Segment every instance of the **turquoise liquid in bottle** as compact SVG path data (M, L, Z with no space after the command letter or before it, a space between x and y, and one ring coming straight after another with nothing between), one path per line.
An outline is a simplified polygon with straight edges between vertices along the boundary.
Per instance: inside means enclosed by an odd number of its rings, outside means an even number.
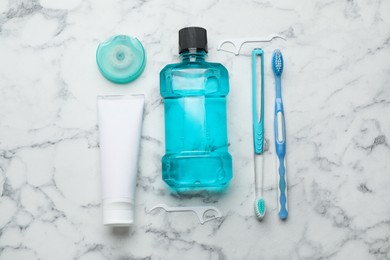
M162 159L162 176L164 181L175 190L223 190L232 178L232 159L228 151L227 125L226 114L226 97L229 92L229 85L228 72L224 66L218 63L210 63L205 61L207 54L207 41L205 28L189 27L179 31L179 50L182 61L181 63L167 65L160 73L160 92L164 100L166 153Z

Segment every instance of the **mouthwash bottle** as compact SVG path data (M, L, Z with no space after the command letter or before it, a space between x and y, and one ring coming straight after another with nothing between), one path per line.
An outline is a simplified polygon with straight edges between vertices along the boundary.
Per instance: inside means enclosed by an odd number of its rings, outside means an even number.
M181 191L196 190L223 190L232 178L232 158L228 151L226 108L226 97L229 92L229 86L228 71L222 64L206 62L207 52L207 32L204 28L194 27L190 27L179 30L179 52L182 62L165 66L160 73L160 92L164 100L165 124L165 139L166 153L162 159L162 178L172 189Z

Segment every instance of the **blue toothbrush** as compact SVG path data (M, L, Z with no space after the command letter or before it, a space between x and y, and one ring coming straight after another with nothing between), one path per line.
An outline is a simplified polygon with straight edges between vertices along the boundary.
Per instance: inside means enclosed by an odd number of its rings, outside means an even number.
M282 98L281 91L281 77L283 69L283 57L280 50L275 50L273 54L272 61L272 66L275 77L276 90L275 109L274 129L275 133L275 145L277 157L278 185L278 193L279 217L283 220L287 219L288 215L287 194L286 160L285 158L286 152L286 138L285 121Z
M255 192L256 196L254 205L254 209L256 216L258 220L262 220L266 212L265 201L263 197L263 156L259 158L263 153L264 127L264 62L263 49L257 48L252 51L252 98L253 132L254 149L255 183ZM259 69L257 66L257 59L258 55L260 58L260 74ZM258 81L258 78L259 74L261 77L261 85ZM258 175L261 173L261 176Z

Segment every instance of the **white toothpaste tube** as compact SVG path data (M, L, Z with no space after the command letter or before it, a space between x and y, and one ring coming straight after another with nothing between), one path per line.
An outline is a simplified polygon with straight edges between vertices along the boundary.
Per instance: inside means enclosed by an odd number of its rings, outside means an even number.
M144 103L144 95L128 95L124 96L97 96L99 132L101 174L102 178L103 206L103 224L111 226L131 226L134 222L134 212L135 196L138 166L138 161L142 126Z

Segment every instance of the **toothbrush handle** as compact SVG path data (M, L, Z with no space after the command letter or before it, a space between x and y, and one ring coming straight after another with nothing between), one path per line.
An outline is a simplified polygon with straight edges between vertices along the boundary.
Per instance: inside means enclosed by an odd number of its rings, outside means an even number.
M278 182L279 190L278 188L279 202L279 217L283 220L287 219L288 215L287 196L287 186L285 161L285 157L284 156L282 160L278 155Z
M255 192L256 197L263 196L263 183L264 159L264 155L262 155L254 154L254 158L255 174Z
M255 48L252 52L252 106L253 126L254 150L255 154L263 154L264 129L264 58L264 54L263 50L259 48ZM257 68L257 63L256 59L259 55L261 61L260 70L259 74L259 68ZM260 82L258 82L258 73L261 77ZM260 87L258 90L258 85Z
M286 163L285 157L286 151L286 144L285 123L283 105L282 101L281 96L276 98L275 109L275 144L277 157L278 183L278 193L279 217L284 220L288 218L287 193Z
M255 154L259 154L258 155L263 153L263 148L264 138L263 133L264 127L263 118L260 119L262 120L258 123L254 123L253 127L254 129L254 148Z

